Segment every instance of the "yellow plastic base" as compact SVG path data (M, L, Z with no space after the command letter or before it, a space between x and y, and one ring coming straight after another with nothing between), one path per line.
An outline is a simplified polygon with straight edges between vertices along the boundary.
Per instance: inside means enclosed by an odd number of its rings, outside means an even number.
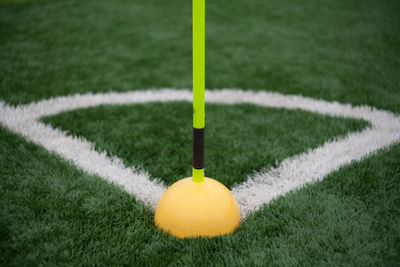
M201 182L193 182L191 176L178 181L168 188L160 200L155 212L155 224L162 230L180 238L205 236L210 237L231 233L237 228L240 222L240 215L237 203L230 191L224 185L213 179L206 178Z

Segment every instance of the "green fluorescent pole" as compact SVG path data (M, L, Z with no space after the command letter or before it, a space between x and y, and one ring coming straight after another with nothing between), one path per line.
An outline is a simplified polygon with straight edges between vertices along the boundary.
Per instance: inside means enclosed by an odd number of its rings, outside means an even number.
M205 116L205 102L204 98L205 90L205 0L193 0L192 10L193 26L193 40L192 38L193 46L193 169L192 176L194 182L202 182L204 179L204 138Z
M231 233L237 228L240 223L240 212L236 201L229 189L216 180L204 176L204 138L205 116L205 0L193 0L193 115L193 150L192 177L187 177L176 182L165 191L158 204L154 216L155 224L162 230L180 238L205 236L210 237Z

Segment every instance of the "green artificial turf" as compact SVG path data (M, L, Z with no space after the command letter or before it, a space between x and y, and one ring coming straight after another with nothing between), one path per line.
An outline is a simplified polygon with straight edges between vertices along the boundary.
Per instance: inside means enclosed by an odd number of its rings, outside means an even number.
M1 166L0 207L0 265L28 265L138 265L142 266L177 265L330 265L369 266L399 264L400 234L400 168L400 145L380 153L359 163L352 164L330 175L322 182L307 186L278 199L246 219L234 234L210 239L177 239L161 232L154 226L152 212L116 186L111 185L97 177L93 177L77 170L74 166L38 147L0 128L0 162Z
M248 104L232 105L217 105L211 104L206 106L207 113L205 143L205 171L207 176L217 179L230 188L234 183L243 181L247 176L263 169L275 166L284 159L316 147L331 139L362 129L368 124L364 121L352 119L334 118L304 111L266 108ZM76 136L81 136L95 143L97 150L106 151L123 159L126 165L142 167L154 177L162 178L169 185L181 178L191 176L192 144L192 104L185 102L171 102L169 103L152 103L127 106L103 106L72 111L44 119L44 121L69 133Z
M330 175L325 180L304 187L279 198L247 218L234 234L210 239L193 239L179 240L161 232L154 225L151 210L117 187L85 173L66 161L0 126L0 266L17 266L135 265L142 266L173 265L208 265L395 266L400 266L400 144L395 145L361 161L353 163ZM206 0L206 87L211 88L236 88L275 91L380 108L400 114L400 3L396 0L319 0L297 1L291 0L247 1ZM45 98L76 93L119 91L162 87L191 88L191 1L131 0L36 0L0 0L0 99L12 104L27 103ZM231 185L253 171L315 146L338 135L364 127L365 123L350 120L334 119L304 112L258 108L248 105L236 107L207 105L207 172ZM169 103L149 111L152 104L121 107L107 106L69 112L45 120L94 141L99 149L103 149L122 158L127 165L141 165L153 175L171 179L190 174L191 121L188 104ZM235 175L225 177L219 173L213 156L232 160L236 165L220 164L224 174L235 168ZM222 151L210 150L213 146L240 152L238 158L232 155L221 156ZM156 127L168 123L175 126L160 138ZM160 150L155 150L162 140L174 140L179 146L169 144ZM133 142L124 147L122 138L138 138L147 142ZM227 124L223 119L233 115L238 116L234 123ZM156 114L176 114L163 122ZM274 148L263 152L257 141ZM253 159L246 164L236 164L246 157ZM158 125L152 125L150 119L160 120ZM130 131L131 123L136 125L135 131ZM254 146L247 150L242 145Z
M396 0L310 0L306 1L284 0L248 0L244 1L208 0L206 7L206 87L211 88L240 88L266 89L358 104L365 104L400 112L400 15L400 2ZM124 91L139 88L156 88L160 87L191 88L191 1L171 0L167 1L155 0L137 1L75 0L53 1L48 0L0 5L0 98L13 103L28 102L57 95L80 92L117 90Z

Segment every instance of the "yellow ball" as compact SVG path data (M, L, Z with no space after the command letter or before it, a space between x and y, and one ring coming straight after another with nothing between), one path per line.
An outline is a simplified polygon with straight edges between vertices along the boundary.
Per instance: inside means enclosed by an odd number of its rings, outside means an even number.
M168 188L160 200L155 212L155 224L162 230L180 238L205 236L210 237L231 233L237 228L240 222L240 215L237 203L232 194L224 185L213 179L206 178L201 182L193 182L191 176L178 181Z

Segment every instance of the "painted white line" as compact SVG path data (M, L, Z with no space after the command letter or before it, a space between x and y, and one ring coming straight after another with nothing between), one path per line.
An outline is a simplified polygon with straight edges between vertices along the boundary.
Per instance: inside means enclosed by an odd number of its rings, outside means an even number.
M108 181L118 185L141 201L155 208L166 187L161 181L156 179L152 181L146 172L136 170L134 167L126 167L120 159L116 157L111 158L107 157L106 153L99 153L94 150L94 144L82 138L70 136L63 132L39 121L41 117L81 108L91 107L103 104L119 104L142 103L152 101L191 100L191 94L172 90L165 90L161 91L144 91L119 94L118 93L77 95L54 98L16 107L11 107L0 101L0 122L12 131L21 135L33 142L44 147L48 150L57 154L66 159L71 161L90 174L98 175Z
M284 160L277 168L264 171L248 178L247 181L234 187L232 191L238 201L240 207L242 218L266 204L273 199L307 183L323 179L326 175L355 160L359 160L380 149L400 141L400 117L390 112L375 109L367 106L355 107L349 105L312 99L307 97L267 92L260 92L225 89L224 90L206 91L206 102L211 103L231 104L250 103L267 107L298 109L334 116L363 119L369 121L372 126L360 132L351 133L339 140L330 141L317 148ZM154 208L166 187L163 183L157 180L151 180L148 174L126 166L116 157L110 158L104 153L99 153L94 150L95 145L82 138L70 137L64 132L44 124L39 121L41 117L81 108L91 107L103 104L129 104L159 101L191 101L192 97L191 91L185 90L162 89L121 93L88 94L58 97L30 104L12 107L0 101L0 122L12 131L21 135L72 162L90 174L98 175L109 181L119 185L138 199Z
M224 103L253 103L261 106L303 110L333 116L362 119L370 122L371 127L359 132L351 133L339 140L330 141L317 148L284 160L277 168L266 170L250 177L244 182L234 187L232 192L239 204L242 218L257 210L273 199L305 184L322 179L328 174L353 161L357 161L380 149L400 141L400 117L392 113L365 106L353 107L351 105L312 99L307 97L265 92L255 92L223 90L208 92L207 102L219 102L222 98Z

